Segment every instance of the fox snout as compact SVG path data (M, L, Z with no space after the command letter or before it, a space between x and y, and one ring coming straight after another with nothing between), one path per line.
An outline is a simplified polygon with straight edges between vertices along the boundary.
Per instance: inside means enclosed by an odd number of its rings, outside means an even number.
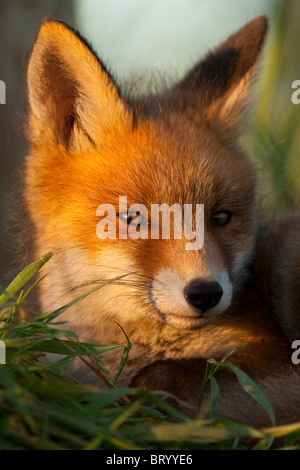
M220 301L223 295L223 290L219 283L215 281L211 280L208 281L200 279L195 279L186 286L184 290L184 296L187 302L194 308L200 312L204 313L209 310L216 306Z
M201 327L213 320L215 316L226 310L231 305L233 287L226 270L219 271L212 275L195 275L191 278L170 269L163 269L153 278L149 291L149 296L153 307L155 308L163 322L176 328L193 329Z

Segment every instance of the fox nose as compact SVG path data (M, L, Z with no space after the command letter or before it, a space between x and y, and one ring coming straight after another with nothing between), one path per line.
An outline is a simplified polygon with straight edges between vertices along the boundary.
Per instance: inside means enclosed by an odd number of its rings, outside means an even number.
M223 294L223 290L219 283L215 281L205 281L201 279L196 279L187 285L184 290L184 295L188 303L203 313L217 305L220 301Z

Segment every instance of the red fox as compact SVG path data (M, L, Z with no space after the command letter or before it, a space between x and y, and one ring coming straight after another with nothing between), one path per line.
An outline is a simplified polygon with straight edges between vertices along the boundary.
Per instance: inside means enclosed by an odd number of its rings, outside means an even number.
M296 215L259 225L256 210L256 172L239 142L246 125L255 80L268 28L268 20L262 16L251 21L211 52L177 83L160 93L134 97L126 95L86 41L72 29L61 21L47 21L42 25L35 43L28 67L29 137L31 148L26 171L26 200L36 231L35 247L37 257L53 250L48 275L41 284L40 301L43 312L57 308L104 281L123 275L119 280L106 285L65 312L62 317L83 341L107 344L123 344L124 338L118 322L135 344L118 383L171 393L196 406L207 358L219 360L239 346L244 345L230 359L251 376L266 393L274 409L278 424L300 420L300 379L298 369L292 362L290 340L300 337L300 217ZM151 237L149 212L151 204L183 207L203 205L204 244L200 249L186 249L186 237ZM218 416L257 426L270 424L263 410L244 392L230 373L220 370L217 374L221 395ZM112 372L119 365L120 357L115 352L107 359ZM136 228L136 237L111 236L113 232L126 233L127 227ZM94 381L88 370L81 367L77 372L83 381ZM97 236L97 224L105 219L104 236ZM120 197L125 198L129 207L119 208ZM106 209L100 219L98 209L101 205ZM139 205L134 213L126 210L134 205Z

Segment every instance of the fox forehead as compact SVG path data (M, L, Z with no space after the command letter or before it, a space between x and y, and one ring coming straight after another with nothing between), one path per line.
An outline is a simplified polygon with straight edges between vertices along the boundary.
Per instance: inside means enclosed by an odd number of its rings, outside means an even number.
M147 121L140 124L128 135L121 136L111 145L109 154L106 147L97 149L94 154L85 160L85 173L90 172L91 178L95 181L93 195L98 194L101 201L104 195L111 199L105 202L118 203L118 195L127 195L129 203L139 202L144 204L159 203L207 203L212 206L216 201L244 199L246 204L249 196L253 195L255 187L255 176L252 166L239 148L230 149L207 130L195 128L187 121L184 115L177 118L177 122L170 125L163 118L159 121Z

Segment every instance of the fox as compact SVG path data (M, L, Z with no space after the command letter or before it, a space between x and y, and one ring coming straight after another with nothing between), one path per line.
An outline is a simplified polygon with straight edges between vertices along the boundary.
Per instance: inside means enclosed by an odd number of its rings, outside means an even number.
M124 333L135 341L117 384L168 393L185 403L193 416L197 415L199 393L208 359L220 360L235 350L229 360L250 376L265 393L274 410L278 425L300 420L300 371L291 360L291 341L300 337L300 217L298 213L265 222L260 222L257 191L257 171L240 140L248 125L255 95L254 86L258 76L269 25L267 16L259 16L246 24L205 56L180 79L163 89L143 94L130 93L116 80L85 38L61 20L45 20L41 26L34 44L28 67L28 137L30 148L26 161L26 180L25 199L34 228L34 253L38 257L51 250L54 258L43 268L47 275L39 287L40 311L48 312L67 304L91 288L102 285L100 289L70 307L61 317L82 341L100 344L124 344ZM203 247L187 251L185 237L151 238L147 215L151 204L203 206ZM221 368L216 375L220 390L220 400L216 416L258 427L270 425L268 415L239 385L233 373ZM99 379L83 363L74 361L74 372L82 382L97 384ZM100 219L97 210L100 205L114 209L114 217L106 210L104 237L98 238L96 228ZM117 371L122 353L117 350L106 354L106 362L111 372ZM110 237L114 222L118 233L135 226L138 237ZM119 196L126 197L128 207L119 208ZM139 208L135 213L126 210L137 203Z

